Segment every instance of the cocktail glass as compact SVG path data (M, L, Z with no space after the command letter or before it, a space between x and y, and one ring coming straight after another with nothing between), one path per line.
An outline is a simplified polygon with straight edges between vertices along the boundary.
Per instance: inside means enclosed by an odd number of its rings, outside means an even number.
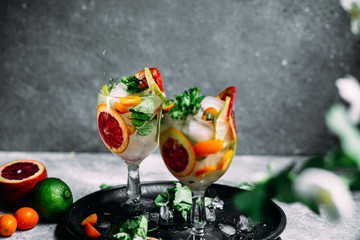
M128 200L122 208L132 215L136 212L143 212L151 202L141 198L139 166L142 161L148 156L158 147L159 130L159 125L162 111L161 106L165 98L160 73L156 68L146 69L128 78L124 77L119 83L115 83L115 79L111 79L110 83L104 86L98 93L97 116L97 122L99 133L104 143L111 152L121 159L127 164L128 174L126 192L128 196Z
M204 197L206 189L223 175L229 167L235 152L236 142L236 131L234 117L232 109L235 93L235 87L229 87L222 92L216 97L205 97L201 102L201 107L199 111L184 117L178 114L182 112L181 106L176 106L177 98L172 107L165 107L163 117L161 121L160 146L161 155L168 169L180 182L189 187L192 192L192 204L191 219L192 229L176 235L173 239L222 239L221 234L217 231L213 229L205 229L206 222L206 214L205 210ZM182 101L180 105L186 105L186 101ZM193 95L189 89L189 96Z

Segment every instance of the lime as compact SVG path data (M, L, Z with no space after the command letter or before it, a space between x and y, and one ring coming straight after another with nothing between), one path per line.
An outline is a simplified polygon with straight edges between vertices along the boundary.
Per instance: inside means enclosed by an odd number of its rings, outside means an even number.
M223 139L224 139L227 133L228 129L227 118L227 114L229 109L230 101L231 100L230 97L226 97L224 104L220 110L219 111L215 118L214 131L214 138Z
M63 216L65 212L68 208L73 202L73 198L72 193L68 185L60 179L56 178L45 178L37 183L30 193L29 198L29 205L36 210L38 214L40 219L44 221L53 222L57 221Z
M156 83L149 68L145 67L145 76L148 84L151 90L152 88L157 96L159 96L164 102L166 99L166 97L164 93L162 92L161 91L159 87Z

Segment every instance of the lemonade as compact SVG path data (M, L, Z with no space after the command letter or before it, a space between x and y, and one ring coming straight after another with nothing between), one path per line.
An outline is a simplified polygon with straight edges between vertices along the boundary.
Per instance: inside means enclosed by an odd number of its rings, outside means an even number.
M235 148L236 138L232 135L228 120L226 117L222 119L216 119L216 112L211 117L211 113L206 119L206 109L214 108L218 114L225 106L225 101L214 97L205 97L201 102L201 107L196 115L189 115L186 120L180 119L176 120L171 117L169 113L165 113L162 121L160 139L160 150L166 165L176 178L191 189L205 189L224 174L229 166L233 156ZM172 152L175 148L177 152Z
M132 82L129 83L122 79L119 83L114 84L110 91L106 88L100 89L98 97L98 124L99 132L106 146L116 155L122 159L127 163L132 164L138 164L158 147L158 127L160 116L162 101L161 97L145 79L137 82L134 79L133 83L139 84L137 89Z
M198 236L202 239L223 239L218 233L205 232L206 218L204 197L206 189L223 175L229 167L235 153L236 141L236 130L232 106L234 101L235 91L235 87L229 87L222 92L216 97L207 97L199 95L200 91L198 88L191 88L187 91L175 96L174 102L168 102L164 109L164 115L161 122L160 145L160 149L163 160L168 169L176 178L190 189L192 193L192 207L191 216L192 230L176 234L188 239L195 239L194 236Z

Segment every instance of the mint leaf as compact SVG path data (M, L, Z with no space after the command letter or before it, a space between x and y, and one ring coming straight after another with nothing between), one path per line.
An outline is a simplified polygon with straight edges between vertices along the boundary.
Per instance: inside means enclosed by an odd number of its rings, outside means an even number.
M155 116L156 117L151 120L152 121L147 122L143 125L142 126L137 128L137 134L141 136L146 136L151 133L152 130L156 122L157 117Z
M174 211L180 212L184 219L186 220L188 214L190 213L191 209L192 201L192 197L191 190L187 187L186 186L182 187L181 183L177 182L175 183L175 187L167 189L167 194L163 193L161 193L156 197L155 201L155 205L159 207L164 206L166 206Z
M175 95L175 103L174 107L169 110L170 117L171 117L175 120L181 119L182 120L186 120L187 116L190 115L196 115L200 109L201 107L201 101L206 97L203 95L199 95L200 91L200 89L196 88L191 88L187 91L185 91L181 94L177 95Z
M149 116L150 118L153 114L155 109L155 105L153 97L143 97L141 103L137 105L129 111L134 112L138 112L143 113Z
M135 239L139 237L145 240L147 235L148 225L148 219L144 216L146 215L142 215L137 219L130 219L123 223L117 224L112 228L106 231L104 235L104 239L112 239L114 238L120 240L131 240Z
M125 84L127 87L127 91L133 94L136 93L140 93L144 91L149 88L148 87L147 83L145 80L139 79L134 76L126 77L124 76L121 80L121 82Z

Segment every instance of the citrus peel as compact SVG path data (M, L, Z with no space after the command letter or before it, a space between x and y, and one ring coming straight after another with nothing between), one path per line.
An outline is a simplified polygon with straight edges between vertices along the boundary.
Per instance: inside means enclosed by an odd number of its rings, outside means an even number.
M196 143L193 147L196 157L204 157L218 152L222 150L224 142L223 139L212 139L208 140Z
M228 169L228 167L229 167L232 160L234 154L234 150L232 149L231 149L227 151L218 166L218 169L222 171Z
M203 168L196 171L195 172L196 177L201 178L207 175L211 174L218 169L217 168L215 165L210 165L208 166Z

